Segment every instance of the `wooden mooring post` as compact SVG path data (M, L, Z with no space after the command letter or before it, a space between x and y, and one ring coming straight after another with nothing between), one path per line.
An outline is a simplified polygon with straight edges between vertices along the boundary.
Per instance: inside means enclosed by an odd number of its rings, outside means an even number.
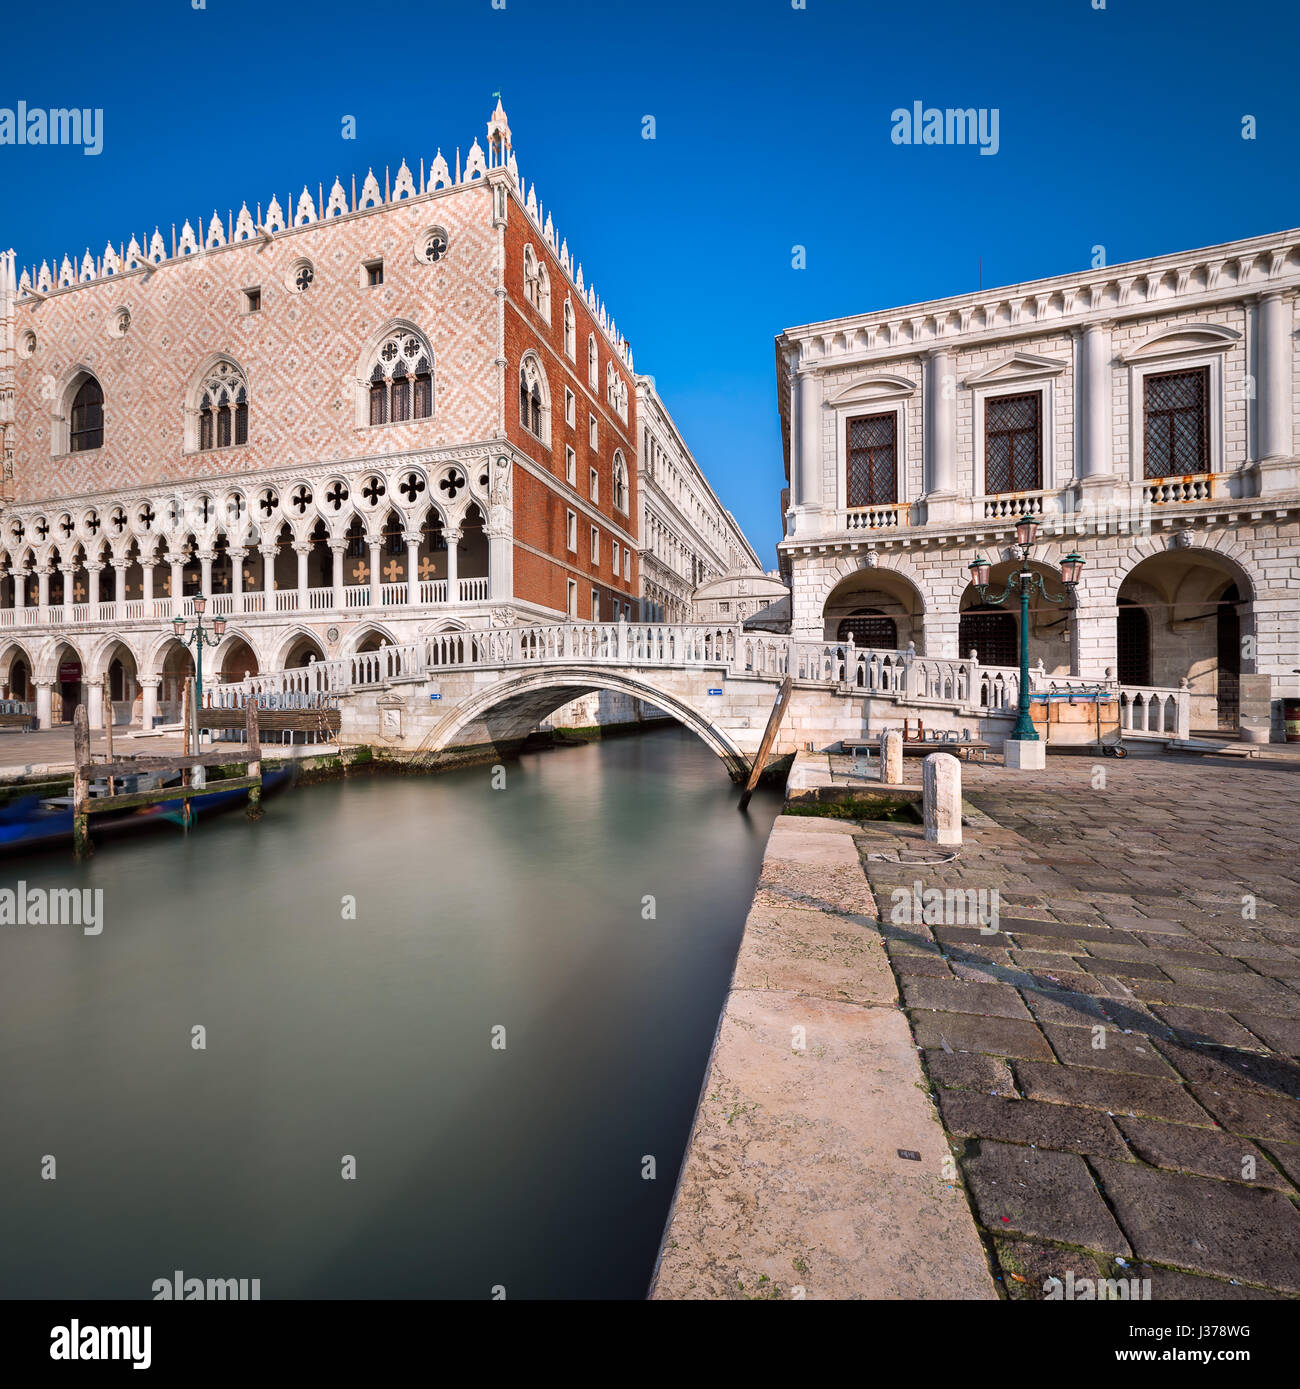
M183 686L182 697L183 753L187 760L196 750L192 742L193 716L193 679L187 679ZM192 813L190 799L187 794L182 803L182 815L181 819L183 832L188 834L192 823ZM188 791L192 784L192 771L187 764L182 770L182 787Z
M89 721L85 705L80 703L75 710L73 720L74 742L73 827L74 855L80 860L94 851L89 834L88 802L91 758Z
M771 712L761 743L739 802L739 809L745 811L765 767L768 755L791 697L793 685L792 677L787 676L781 686Z
M248 761L246 770L248 777L257 779L250 783L248 794L247 817L251 820L258 820L262 817L261 796L261 778L260 740L257 709L255 699L250 696L245 707L245 728L246 754Z

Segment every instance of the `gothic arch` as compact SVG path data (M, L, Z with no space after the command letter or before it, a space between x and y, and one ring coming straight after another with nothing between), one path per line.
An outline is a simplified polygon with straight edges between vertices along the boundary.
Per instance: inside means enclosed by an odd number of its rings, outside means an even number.
M462 702L438 724L428 742L438 752L453 745L454 739L481 724L488 742L522 736L551 712L574 699L597 690L611 690L650 703L695 733L723 760L734 780L744 779L750 763L726 732L680 698L641 680L600 668L572 667L561 669L531 671L493 686Z
M100 407L99 443L84 451L92 451L102 446L104 435L104 410L106 399L98 371L83 362L78 362L65 370L55 394L56 408L51 418L50 439L50 453L55 457L70 453L72 449L72 416L74 403L83 386L92 383L98 388Z
M246 370L230 352L213 352L202 361L191 377L183 400L184 422L184 447L187 452L198 452L201 446L200 427L201 410L205 397L224 389L230 393L229 408L234 409L238 392L244 391L244 443L247 439L248 420L251 414L251 387ZM234 419L231 415L231 447L235 446ZM212 397L214 408L218 402Z
M434 418L437 403L436 378L437 362L429 335L411 319L401 317L390 319L367 339L356 361L355 374L355 426L368 429L372 424L371 409L371 379L378 366L390 384L392 379L391 363L380 363L380 353L391 338L399 343L403 362L412 367L420 362L420 354L409 355L400 344L402 339L413 339L419 344L424 360L428 363L429 393L427 414L408 416L406 421ZM386 419L379 422L385 424L391 422ZM412 380L416 373L411 370Z

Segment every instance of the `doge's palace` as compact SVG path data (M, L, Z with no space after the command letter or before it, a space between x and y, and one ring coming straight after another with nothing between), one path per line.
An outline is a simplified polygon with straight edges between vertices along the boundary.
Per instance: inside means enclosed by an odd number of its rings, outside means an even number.
M639 400L653 397L635 374L631 349L520 167L499 101L481 143L334 184L266 191L267 199L212 218L130 233L120 245L23 268L12 251L0 254L0 437L4 441L0 525L0 694L34 704L42 726L68 721L79 702L99 724L106 676L115 721L151 725L173 715L193 658L169 628L202 595L228 630L204 670L221 679L309 663L441 631L540 620L631 620L641 615Z

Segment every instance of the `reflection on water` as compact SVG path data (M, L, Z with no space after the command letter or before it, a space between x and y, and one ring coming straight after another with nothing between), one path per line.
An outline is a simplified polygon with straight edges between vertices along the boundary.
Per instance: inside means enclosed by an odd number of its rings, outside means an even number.
M92 938L71 927L0 927L0 1296L148 1296L159 1277L261 1278L261 1297L490 1297L641 1297L646 1289L777 796L759 792L745 818L720 762L693 736L674 728L609 743L533 754L506 766L506 789L493 791L490 767L425 778L378 778L300 788L270 802L258 827L236 814L206 821L186 840L173 831L107 845L81 870L60 854L0 865L0 883L104 889L104 931ZM40 1179L45 1155L55 1158L57 1180ZM341 1178L345 1157L355 1157L356 1180ZM655 1158L657 1180L642 1180L645 1158Z

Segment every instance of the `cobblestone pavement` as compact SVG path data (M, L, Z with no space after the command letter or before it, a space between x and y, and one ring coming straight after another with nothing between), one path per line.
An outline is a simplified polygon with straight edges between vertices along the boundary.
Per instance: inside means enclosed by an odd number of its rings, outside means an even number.
M1047 1278L1150 1278L1152 1298L1280 1297L1300 1291L1300 764L1132 757L1120 763L1061 757L1040 774L963 764L965 797L979 812L957 857L922 842L919 828L883 824L866 828L857 840L907 1013L991 1259L1010 1298L1042 1298ZM975 925L935 924L899 918L893 889L998 889L1000 930L991 936Z

